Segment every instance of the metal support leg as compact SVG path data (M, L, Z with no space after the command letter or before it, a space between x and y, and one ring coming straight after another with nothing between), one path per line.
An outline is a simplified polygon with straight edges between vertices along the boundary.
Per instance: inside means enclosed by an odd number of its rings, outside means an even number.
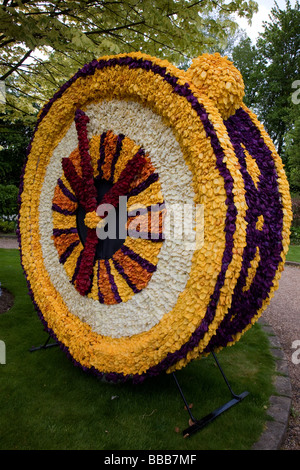
M189 414L192 421L195 422L197 421L196 417L195 419L188 404L180 386L176 376L175 377L175 373L172 373L174 379L180 393L183 400L185 404L185 406Z
M233 398L238 398L239 396L234 393L228 381L226 376L223 371L217 358L214 352L212 352L212 354L219 369L222 375L229 390Z
M215 353L212 353L213 356L221 373L230 392L232 397L232 399L207 415L199 420L193 416L190 408L179 384L177 378L174 373L172 374L181 396L185 404L186 408L193 423L192 425L187 428L183 431L183 436L188 437L200 430L210 423L218 416L222 413L241 401L250 393L246 391L238 395L233 392L225 374L224 373L217 358L216 357Z
M37 347L33 347L30 349L28 350L31 352L37 351L38 350L45 349L55 346L59 345L58 344L57 342L48 344L51 337L49 336L43 345L41 345Z

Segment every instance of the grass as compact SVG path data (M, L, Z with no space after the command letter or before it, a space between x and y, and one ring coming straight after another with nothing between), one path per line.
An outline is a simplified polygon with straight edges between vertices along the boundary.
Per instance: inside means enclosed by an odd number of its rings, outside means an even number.
M43 343L47 338L27 293L27 288L21 269L17 250L0 250L0 278L2 285L14 293L15 303L11 310L0 315L0 338L6 344L6 364L0 365L0 450L207 450L249 450L259 437L267 420L266 409L270 395L274 392L272 380L275 368L267 337L258 324L249 330L237 344L220 352L218 358L235 393L240 393L246 390L250 393L243 401L227 411L204 429L188 439L184 439L181 433L188 425L188 414L171 375L165 374L136 386L129 383L116 385L103 382L75 367L58 347L29 353L29 348ZM191 363L175 374L188 401L193 403L192 415L201 418L230 399L230 394L213 359L209 357ZM180 432L174 432L177 426Z
M300 263L300 246L298 245L290 245L289 250L287 254L286 260L296 262Z

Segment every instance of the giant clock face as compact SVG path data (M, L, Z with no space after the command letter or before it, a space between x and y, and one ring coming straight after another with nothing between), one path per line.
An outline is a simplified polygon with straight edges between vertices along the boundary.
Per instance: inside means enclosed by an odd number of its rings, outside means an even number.
M86 65L60 89L41 111L29 151L20 193L19 235L23 267L37 311L49 334L54 337L75 363L109 379L140 381L149 376L183 367L192 359L232 343L259 317L276 287L287 249L290 212L287 184L280 160L256 118L240 103L231 116L222 117L215 102L197 88L193 75L179 70L167 62L138 53L101 58ZM184 217L187 207L193 216Z

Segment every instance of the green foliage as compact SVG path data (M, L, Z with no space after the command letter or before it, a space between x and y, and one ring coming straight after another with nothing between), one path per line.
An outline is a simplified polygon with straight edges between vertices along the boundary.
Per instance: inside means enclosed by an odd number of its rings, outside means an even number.
M296 192L300 192L300 117L295 122L293 128L289 132L286 137L286 149L285 153L287 161L288 168L288 172L291 190ZM300 226L300 210L298 215L299 221ZM298 106L300 107L300 103Z
M292 192L292 203L293 221L293 226L298 227L298 231L299 230L300 224L300 198L299 194L293 194Z
M285 169L292 191L300 191L300 129L299 110L300 102L299 98L300 82L300 37L299 33L300 21L300 9L299 0L292 6L287 0L285 9L280 9L277 5L272 9L269 21L264 23L264 29L254 46L249 38L243 37L232 51L231 57L236 67L241 71L245 84L245 102L256 113L274 142L285 165Z
M216 1L160 0L147 1L139 0L126 0L121 2L78 0L51 0L47 2L21 2L13 0L5 0L0 7L0 47L1 51L0 68L0 80L5 80L7 87L6 117L11 120L20 118L32 122L37 110L45 100L49 99L61 84L80 67L91 60L104 55L124 52L141 51L161 58L165 58L177 64L198 56L209 48L216 48L221 44L226 44L227 39L237 28L237 24L232 18L232 12L250 19L258 7L254 0L233 0L229 3L225 0Z
M15 220L1 220L0 218L0 233L9 234L14 234L16 230L17 221Z
M241 72L245 86L245 93L244 102L249 108L254 107L256 103L258 86L262 79L263 69L258 68L259 56L255 45L253 45L250 38L244 34L237 45L232 49L230 56L236 68Z
M257 48L259 59L257 66L259 70L263 70L263 74L258 72L259 85L257 88L256 106L258 107L259 115L271 137L277 145L278 153L283 154L285 134L292 128L291 115L294 111L294 104L292 103L293 83L300 76L300 37L299 33L300 19L300 5L298 0L292 9L290 2L286 0L286 9L282 10L276 5L271 12L270 21L265 24L264 29L257 42Z
M26 49L32 51L36 48L46 46L56 50L79 52L89 49L101 48L109 52L119 52L124 46L124 41L131 50L138 50L144 47L146 42L151 44L146 46L150 48L156 53L168 49L175 57L202 45L204 36L202 29L208 30L222 38L224 34L223 26L232 28L233 22L229 17L231 13L236 12L241 16L251 17L256 8L256 2L249 0L234 0L228 5L225 0L221 0L217 3L212 1L162 0L146 1L126 0L122 2L75 0L68 1L53 0L46 2L23 2L7 1L0 7L0 22L2 33L2 44L6 43L12 45L25 43ZM220 12L223 16L223 21L213 15Z
M5 122L6 123L0 121L0 182L3 184L12 184L19 187L21 171L26 158L26 150L33 132L33 127L26 126L20 122L13 123Z
M4 185L0 184L0 218L6 219L12 216L16 216L18 212L18 188L13 185Z
M290 239L292 244L296 245L300 245L300 226L292 226L291 229L291 234Z

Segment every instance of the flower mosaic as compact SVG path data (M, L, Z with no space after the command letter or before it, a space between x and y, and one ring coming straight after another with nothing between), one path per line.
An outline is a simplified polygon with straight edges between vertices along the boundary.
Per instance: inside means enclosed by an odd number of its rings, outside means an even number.
M45 329L58 343L75 364L108 380L141 382L148 377L182 368L192 360L235 343L257 320L269 303L278 285L289 243L291 208L289 189L282 162L270 138L257 118L242 102L244 91L242 77L231 62L217 54L206 54L194 60L186 73L164 60L139 53L103 57L86 65L64 84L40 112L22 178L19 199L20 206L18 231L22 264L32 299ZM202 230L204 234L202 246L193 245L198 228L194 219L181 237L165 237L164 222L173 207L178 208L168 220L174 233L182 206L203 206ZM119 236L113 242L99 236L104 234L110 217L114 218L117 210ZM127 201L121 209L122 197Z

